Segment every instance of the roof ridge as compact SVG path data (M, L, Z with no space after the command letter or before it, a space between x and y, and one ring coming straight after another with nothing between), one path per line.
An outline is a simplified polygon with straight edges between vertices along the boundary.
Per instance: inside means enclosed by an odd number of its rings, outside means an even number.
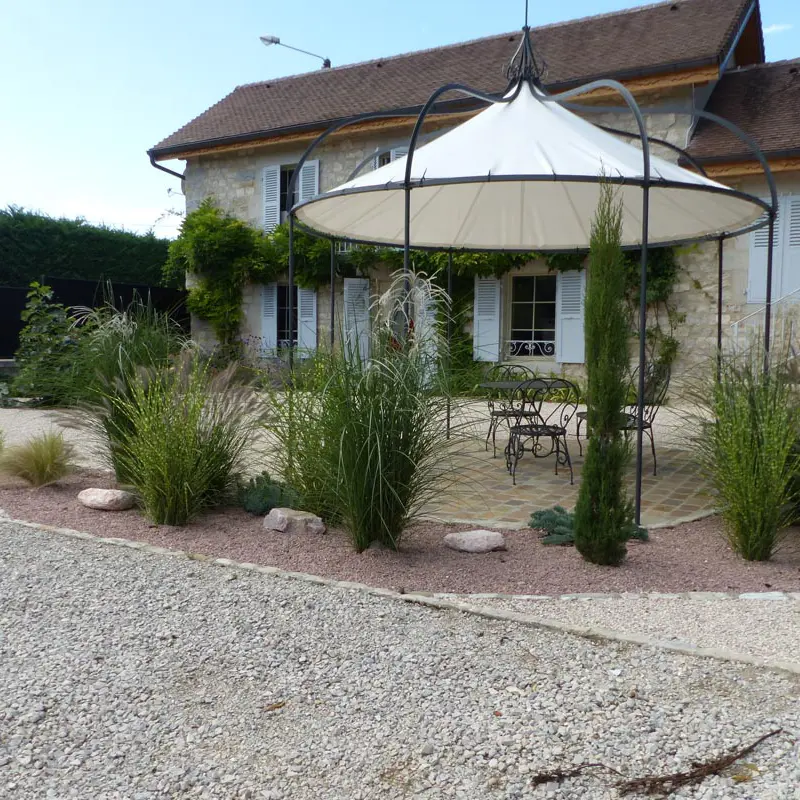
M276 83L313 75L325 75L372 64L383 64L387 62L424 54L444 51L484 42L506 38L512 39L520 36L522 29L515 30L417 50L413 50L381 57L298 73L237 85L233 91L256 86L271 86ZM531 28L531 33L574 25L594 20L631 15L669 5L683 5L702 2L704 0L660 0L657 2L649 3L629 8L549 23Z

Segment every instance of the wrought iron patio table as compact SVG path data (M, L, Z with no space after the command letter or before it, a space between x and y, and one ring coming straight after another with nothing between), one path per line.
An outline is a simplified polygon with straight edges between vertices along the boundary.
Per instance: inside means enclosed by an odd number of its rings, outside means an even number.
M516 469L521 456L527 451L537 458L555 455L555 471L558 475L558 465L568 466L571 484L573 480L573 471L566 438L568 425L577 413L579 394L577 387L569 381L559 378L537 378L532 380L517 382L494 382L498 384L509 383L514 384L512 391L518 402L516 423L509 427L509 440L505 448L506 466L516 484ZM491 388L488 381L484 388ZM555 392L558 399L551 399ZM497 386L498 391L506 387Z

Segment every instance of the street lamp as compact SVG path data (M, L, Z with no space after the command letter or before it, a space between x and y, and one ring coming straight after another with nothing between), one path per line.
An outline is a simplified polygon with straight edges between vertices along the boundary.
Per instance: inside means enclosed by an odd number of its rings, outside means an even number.
M263 35L259 37L261 41L265 46L278 45L318 58L323 61L323 68L331 68L331 60L305 50L282 43L279 37L270 35Z

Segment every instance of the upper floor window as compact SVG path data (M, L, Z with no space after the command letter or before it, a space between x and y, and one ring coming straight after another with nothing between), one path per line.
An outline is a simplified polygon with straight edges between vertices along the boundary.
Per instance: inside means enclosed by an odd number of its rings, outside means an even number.
M262 174L263 228L268 233L285 220L292 205L312 198L319 193L319 160L310 160L304 163L296 182L293 200L289 198L289 184L296 170L296 164L274 164L263 167Z
M382 167L406 155L407 151L407 147L396 147L377 153L374 158L374 169Z

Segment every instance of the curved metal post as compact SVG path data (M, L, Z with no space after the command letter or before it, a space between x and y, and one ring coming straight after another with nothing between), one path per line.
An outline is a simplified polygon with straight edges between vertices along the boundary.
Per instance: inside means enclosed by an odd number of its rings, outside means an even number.
M547 102L559 102L597 88L611 88L618 92L626 102L636 121L643 153L642 214L639 320L639 359L637 399L636 473L634 506L635 510L635 525L641 525L641 508L643 453L644 401L646 362L647 286L648 243L649 233L649 203L651 172L651 162L649 143L643 114L637 102L630 91L621 83L611 80L597 80L579 88L553 95L542 95Z
M722 327L723 305L723 270L724 248L724 238L720 237L718 241L718 286L717 309L717 356L716 379L717 383L720 383L721 371L722 349Z
M300 158L289 181L287 195L292 203L288 216L289 238L289 290L291 299L294 283L294 215L295 205L293 201L299 175L304 165L313 151L332 134L352 124L382 118L417 117L409 146L406 173L406 229L404 253L404 271L406 275L406 295L408 295L408 278L410 267L410 175L413 153L422 123L437 99L443 94L449 91L456 91L486 102L509 102L518 95L521 85L520 81L513 96L507 98L482 92L462 84L453 83L441 87L433 93L420 112L385 111L371 112L355 115L335 123L316 137L308 146ZM293 362L293 350L291 336L293 326L290 313L290 340L289 363L291 368Z
M689 162L691 166L697 170L702 176L708 178L707 172L702 165L698 162L684 149L664 139L648 135L647 138L650 143L659 145L679 154ZM637 138L637 136L629 131L624 130L602 125L594 125L599 129L617 135L632 138Z
M446 404L446 438L450 439L451 423L451 391L450 382L452 378L451 367L452 367L451 354L452 324L452 276L453 256L452 249L448 253L447 280L447 292L450 303L450 307L447 311L447 362L448 378L446 386L447 393Z
M336 245L335 241L332 237L330 240L330 311L330 344L331 350L333 350L335 337L335 327L334 323L335 315L335 284L336 262Z
M693 118L697 117L714 122L723 127L745 143L762 167L769 188L773 212L777 214L777 189L775 181L767 160L763 152L754 139L728 120L720 116L702 109L694 108L688 109L682 106L674 106L666 105L658 107L639 107L642 114L650 116L657 115L685 115ZM578 103L562 103L561 105L569 110L587 113L619 113L619 106L588 106ZM583 93L589 85L572 91L573 96L576 91ZM551 97L557 98L563 95L555 95ZM755 227L763 227L766 223ZM691 164L693 159L689 158Z
M290 210L288 216L289 263L288 264L288 305L289 309L288 320L288 336L289 346L288 361L290 372L292 372L294 363L294 276L295 264L294 241L294 213ZM288 197L292 197L291 193Z
M447 92L455 91L488 102L498 102L507 103L517 98L523 82L518 80L516 88L512 95L505 97L485 93L462 84L454 83L443 85L433 92L419 113L409 140L404 179L404 255L403 260L405 299L405 324L408 325L409 316L410 262L411 190L411 175L414 155L422 126L426 117L438 99Z

